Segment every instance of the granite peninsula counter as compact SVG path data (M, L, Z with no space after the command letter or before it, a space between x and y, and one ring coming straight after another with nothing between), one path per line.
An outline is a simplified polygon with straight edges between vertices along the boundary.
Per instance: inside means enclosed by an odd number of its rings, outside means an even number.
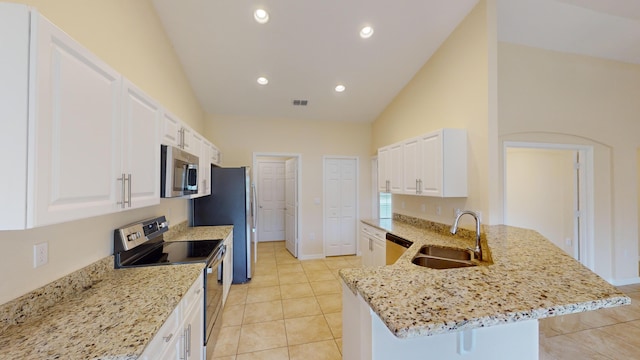
M138 359L148 344L179 303L184 295L203 272L203 264L192 264L156 266L122 269L114 269L113 255L108 257L0 306L0 359L96 359L121 360ZM189 228L180 223L167 239L175 241L186 239L192 240L224 238L231 232L233 226L214 226Z
M502 225L482 227L483 250L489 248L492 264L465 268L436 270L415 265L410 262L422 245L436 245L461 248L473 247L473 233L467 231L463 236L446 234L449 227L404 216L403 220L363 220L362 222L412 241L413 245L392 265L379 267L341 270L340 274L346 286L364 301L396 338L408 339L521 322L555 316L629 304L630 299L535 231Z

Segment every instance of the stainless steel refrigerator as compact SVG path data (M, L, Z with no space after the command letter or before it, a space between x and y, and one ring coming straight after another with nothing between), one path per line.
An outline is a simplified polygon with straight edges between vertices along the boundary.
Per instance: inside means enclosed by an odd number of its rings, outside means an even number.
M233 283L238 284L247 282L252 278L255 262L255 244L254 237L255 232L254 201L255 191L251 180L249 167L229 168L223 168L211 166L211 195L191 200L191 226L202 226L233 225Z

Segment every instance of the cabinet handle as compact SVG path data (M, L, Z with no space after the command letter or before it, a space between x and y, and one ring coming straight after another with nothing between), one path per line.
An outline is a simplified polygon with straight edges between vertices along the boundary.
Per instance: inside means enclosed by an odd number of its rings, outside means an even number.
M130 173L128 176L128 206L130 209L132 204L131 200L132 196L131 191L132 193L132 187L131 182L132 176Z
M419 180L419 193L422 194L423 192L422 188L423 188L422 180L420 178Z
M186 347L187 349L186 351L187 357L190 357L191 351L190 347L191 343L191 324L189 324L187 333L188 335Z
M419 194L419 187L418 183L419 185L419 181L417 178L416 180L416 194Z
M122 209L124 209L127 202L126 199L126 186L125 181L126 183L126 177L124 173L122 173L120 178L117 178L117 180L122 182L121 189L121 197L122 201L117 202L117 205L120 205Z
M390 180L386 180L386 192L389 193L390 191Z
M171 333L168 335L163 337L163 340L168 343L171 339L173 337L173 333Z

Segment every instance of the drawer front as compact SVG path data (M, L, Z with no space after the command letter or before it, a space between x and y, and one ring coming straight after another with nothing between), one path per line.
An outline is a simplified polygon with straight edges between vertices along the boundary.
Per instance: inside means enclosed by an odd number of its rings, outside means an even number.
M178 306L171 314L154 337L148 344L141 357L143 359L161 359L163 354L167 352L168 349L176 344L175 339L182 337L182 328L180 322L180 306Z
M378 239L379 240L384 240L386 236L386 232L370 225L362 224L362 230L366 233Z
M204 287L203 274L201 274L184 296L181 302L182 309L184 314L188 313L193 306L193 305L198 303L202 304L201 300L203 300L204 292Z

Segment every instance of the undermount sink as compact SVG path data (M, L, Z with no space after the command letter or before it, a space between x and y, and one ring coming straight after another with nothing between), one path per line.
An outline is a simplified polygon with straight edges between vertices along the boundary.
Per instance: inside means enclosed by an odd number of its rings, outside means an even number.
M472 267L477 265L468 261L459 261L440 258L427 256L416 256L411 262L417 265L434 269L446 269L466 267Z
M465 260L467 261L472 260L472 255L471 250L460 249L456 248L450 248L434 246L423 246L419 252L424 255L455 260Z
M416 265L436 269L445 269L469 267L478 265L470 261L473 259L471 250L433 246L423 246L419 251L419 253L413 258L412 263Z

